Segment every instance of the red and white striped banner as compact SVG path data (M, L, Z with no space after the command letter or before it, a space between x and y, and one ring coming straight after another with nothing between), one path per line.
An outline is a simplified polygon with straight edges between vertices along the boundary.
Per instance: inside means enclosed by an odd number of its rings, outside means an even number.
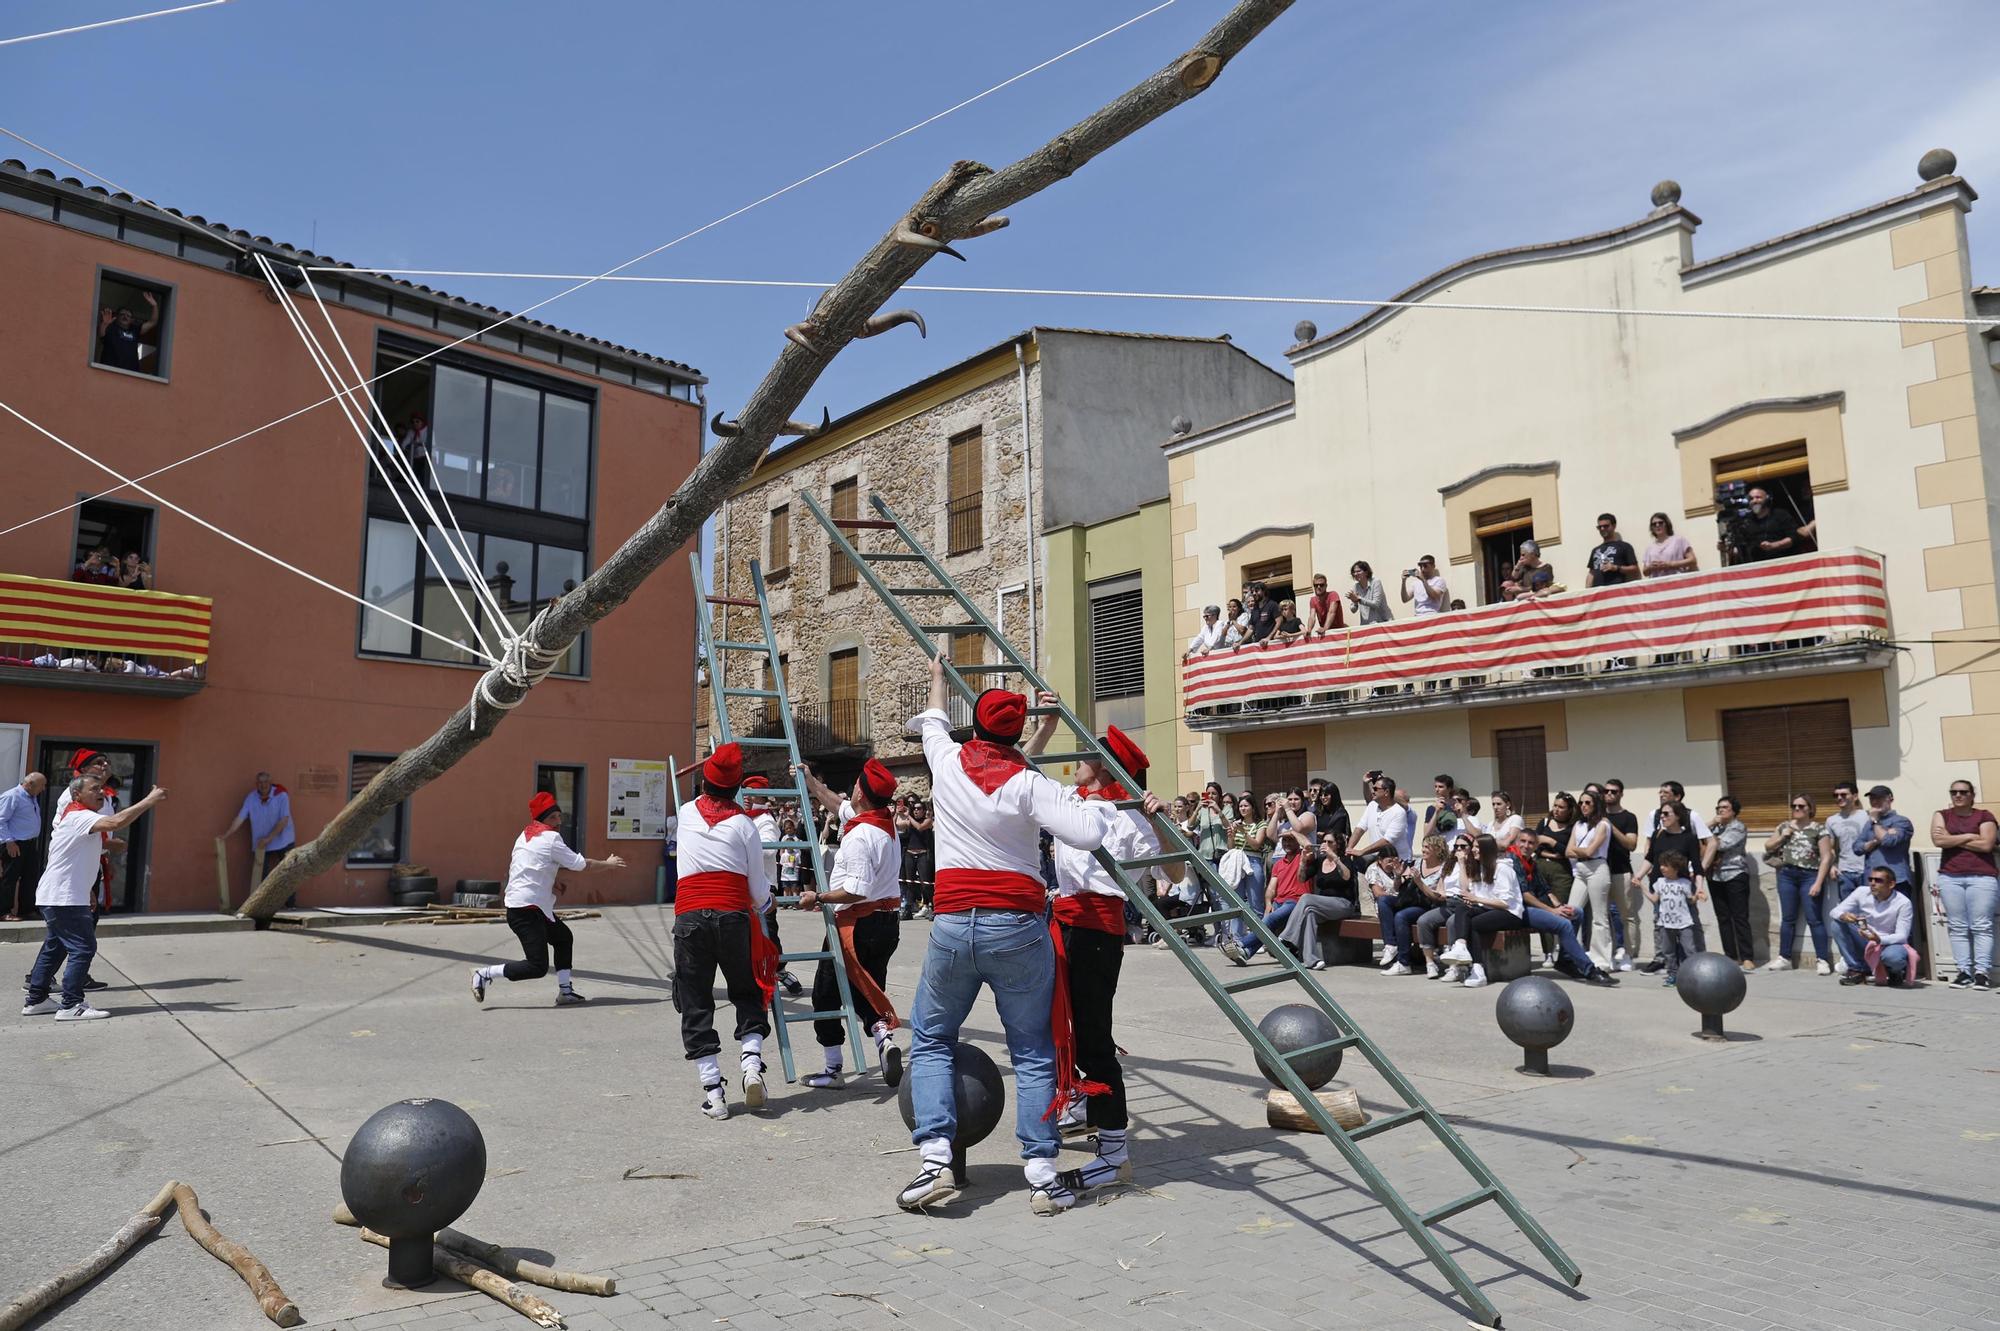
M1882 556L1851 549L1637 582L1382 624L1354 627L1280 646L1253 646L1196 657L1183 668L1184 704L1190 708L1427 680L1600 663L1612 658L1704 650L1805 638L1846 639L1887 636L1888 613Z

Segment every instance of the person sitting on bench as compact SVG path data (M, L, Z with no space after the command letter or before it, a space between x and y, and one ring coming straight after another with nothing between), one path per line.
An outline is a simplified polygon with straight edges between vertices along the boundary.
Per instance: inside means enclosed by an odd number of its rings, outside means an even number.
M1461 888L1463 907L1452 919L1457 936L1442 955L1443 960L1471 966L1464 987L1482 987L1488 980L1483 962L1486 936L1497 932L1526 928L1519 876L1511 856L1502 856L1494 837L1481 832L1476 840L1462 835L1455 844L1456 876Z
M1334 925L1359 915L1357 885L1352 870L1341 857L1339 836L1331 830L1321 836L1316 849L1308 852L1300 873L1301 880L1312 884L1308 895L1302 896L1279 936L1310 970L1324 970L1327 964L1320 942L1322 925Z

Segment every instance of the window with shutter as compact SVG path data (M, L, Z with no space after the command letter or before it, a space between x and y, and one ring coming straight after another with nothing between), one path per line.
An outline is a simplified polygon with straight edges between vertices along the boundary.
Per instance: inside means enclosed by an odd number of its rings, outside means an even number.
M1245 566L1241 581L1246 585L1255 582L1261 582L1265 585L1266 595L1275 601L1295 598L1294 583L1295 579L1290 555Z
M983 544L983 431L975 428L950 438L948 447L948 552L955 555L970 552Z
M1835 784L1851 777L1854 771L1853 733L1846 699L1775 707L1724 711L1721 716L1726 790L1740 801L1742 819L1753 829L1771 828L1789 817L1789 800L1794 793L1807 793L1824 807Z
M854 519L858 517L858 478L849 478L833 484L828 514L835 519ZM853 588L859 580L851 561L829 540L828 586L831 592Z
M1125 730L1143 724L1145 684L1143 590L1138 574L1129 574L1089 585L1090 625L1089 655L1093 722L1099 729L1114 724Z
M862 705L859 677L859 648L851 648L831 653L829 660L829 691L827 724L832 737L839 743L855 743L861 732L860 709Z
M1251 792L1260 802L1267 795L1302 788L1307 780L1306 751L1302 748L1249 754L1247 758L1248 774Z
M1542 817L1548 810L1548 785L1545 731L1543 727L1496 730L1493 735L1498 771L1498 788L1512 796L1515 811L1525 820Z
M784 575L789 569L790 555L789 504L778 506L770 511L770 520L766 576L774 580Z

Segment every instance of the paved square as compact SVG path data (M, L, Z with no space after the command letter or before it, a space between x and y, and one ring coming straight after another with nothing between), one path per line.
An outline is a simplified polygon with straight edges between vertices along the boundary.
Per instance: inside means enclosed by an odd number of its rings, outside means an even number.
M1266 1129L1254 1060L1167 952L1129 951L1117 1016L1131 1087L1138 1186L1053 1220L1031 1216L1005 1131L973 1152L973 1192L935 1216L904 1216L891 1198L914 1164L892 1096L873 1074L834 1094L780 1086L764 1114L702 1119L667 995L670 916L651 907L614 910L576 927L582 1009L554 1010L550 982L496 986L482 1008L467 995L468 966L511 950L502 926L399 927L115 939L99 955L108 1023L0 1018L0 1265L6 1297L94 1249L171 1176L192 1184L221 1230L262 1257L316 1328L527 1326L527 1320L448 1281L418 1293L380 1288L386 1255L329 1222L346 1137L377 1107L408 1095L443 1095L478 1118L489 1146L489 1178L460 1229L579 1268L619 1275L614 1299L542 1291L575 1328L968 1327L1453 1327L1466 1321L1448 1287L1322 1139ZM1443 1230L1513 1328L2000 1328L2000 1000L1972 994L1845 988L1811 974L1756 975L1725 1047L1692 1040L1696 1016L1647 976L1608 992L1573 987L1577 1032L1554 1052L1558 1078L1527 1079L1492 1021L1493 995L1346 967L1323 980L1585 1270L1581 1289L1567 1290L1493 1207L1471 1210ZM121 1264L36 1325L56 1330L267 1327L239 1280L169 1223ZM1370 1153L1421 1208L1468 1192L1463 1175L1420 1126L1373 1138ZM906 1006L922 954L923 925L906 925L890 992ZM1349 1082L1378 1113L1387 1089L1351 1062ZM990 1005L980 1008L968 1036L1001 1053ZM33 948L5 944L0 962L25 972ZM1285 1002L1281 986L1246 997Z

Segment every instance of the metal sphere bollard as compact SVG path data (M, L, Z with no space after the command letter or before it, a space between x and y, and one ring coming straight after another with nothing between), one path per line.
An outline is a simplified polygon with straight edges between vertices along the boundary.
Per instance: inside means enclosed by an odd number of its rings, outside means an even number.
M1258 1028L1280 1053L1287 1055L1338 1039L1340 1033L1331 1017L1316 1005L1286 1004L1273 1009L1258 1023ZM1319 1050L1303 1058L1287 1059L1293 1070L1310 1090L1318 1090L1337 1076L1342 1060L1342 1049L1332 1048ZM1276 1072L1260 1054L1257 1060L1260 1071L1275 1086L1283 1087Z
M998 1068L986 1052L975 1045L959 1041L954 1047L955 1096L957 1131L953 1141L952 1168L955 1180L962 1187L966 1185L966 1151L983 1140L999 1125L1005 1109L1005 1088ZM906 1125L914 1130L916 1122L912 1093L913 1077L906 1075L901 1081L898 1093L899 1110Z
M1676 990L1689 1007L1702 1014L1702 1028L1697 1034L1701 1039L1726 1040L1722 1016L1740 1007L1747 993L1747 980L1738 963L1721 954L1703 952L1683 960L1677 970Z
M1511 981L1503 988L1496 1002L1496 1019L1504 1034L1524 1050L1524 1062L1519 1071L1547 1076L1550 1071L1547 1051L1567 1038L1573 1029L1574 1011L1572 1001L1564 990L1546 977L1526 976Z
M343 1157L340 1178L342 1198L359 1223L390 1238L387 1287L421 1287L434 1281L433 1236L463 1214L480 1191L486 1170L486 1148L478 1126L464 1110L442 1099L420 1098L393 1103L372 1115L353 1136Z

